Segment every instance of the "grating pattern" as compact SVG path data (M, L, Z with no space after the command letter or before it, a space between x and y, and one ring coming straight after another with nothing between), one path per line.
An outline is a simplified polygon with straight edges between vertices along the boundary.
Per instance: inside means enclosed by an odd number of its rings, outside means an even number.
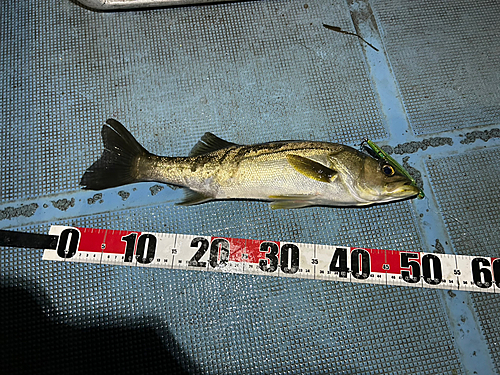
M500 323L500 316L497 309L492 307L500 303L498 296L491 296L473 295L472 298L477 311L484 335L487 339L490 354L497 369L500 368L500 363L499 336L497 328Z
M426 165L429 170L433 187L449 232L457 253L467 255L479 255L500 256L498 249L500 245L500 237L497 229L500 225L500 217L496 214L500 208L500 201L490 197L496 197L498 190L498 181L497 177L500 172L500 152L498 148L485 151L472 152L466 155L434 159L427 161Z
M498 194L498 176L500 172L500 149L495 149L472 152L466 155L428 160L427 166L436 196L452 241L457 254L472 255L486 255L500 257L500 236L498 230L500 223L500 219L497 213L500 208L500 202L497 198ZM500 354L498 347L500 336L496 328L500 322L500 315L497 309L492 308L498 301L498 297L490 295L482 296L475 294L471 294L471 298L474 303L492 356L496 366L500 369Z
M383 34L385 47L403 98L404 103L413 131L417 134L426 134L478 126L495 125L500 122L500 76L497 68L500 63L500 56L497 52L500 48L497 32L500 26L500 4L494 0L483 0L471 2L466 0L416 3L410 0L398 1L374 0L372 6L375 12L379 29Z

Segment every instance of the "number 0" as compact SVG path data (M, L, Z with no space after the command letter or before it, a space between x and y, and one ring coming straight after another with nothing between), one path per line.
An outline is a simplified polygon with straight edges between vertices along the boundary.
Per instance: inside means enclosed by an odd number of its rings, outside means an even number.
M60 257L65 259L73 257L77 253L80 237L80 233L78 229L74 228L67 228L62 231L59 237L57 248L57 255Z
M371 270L370 254L366 250L362 249L354 249L351 254L351 260L352 276L360 280L368 278L370 274ZM361 257L361 273L360 271L359 262Z
M292 244L284 244L281 249L281 269L284 273L293 274L297 272L299 268L299 249L296 245Z
M442 277L442 272L441 263L439 257L433 254L425 254L422 258L422 271L425 282L431 285L437 285L441 283ZM432 263L432 268L431 266Z

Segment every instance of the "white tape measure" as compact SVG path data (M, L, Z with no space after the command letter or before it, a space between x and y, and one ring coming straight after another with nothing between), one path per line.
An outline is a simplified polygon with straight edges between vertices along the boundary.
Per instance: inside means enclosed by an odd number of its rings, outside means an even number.
M485 292L500 293L500 258L417 252L408 252L350 247L205 236L80 228L63 226L51 226L50 235L58 236L56 249L45 249L43 259L48 260L81 262L116 265L221 272L348 282Z

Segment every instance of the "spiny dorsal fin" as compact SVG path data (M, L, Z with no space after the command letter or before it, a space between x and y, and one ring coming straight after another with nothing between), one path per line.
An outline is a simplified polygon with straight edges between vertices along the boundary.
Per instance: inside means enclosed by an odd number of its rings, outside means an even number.
M193 147L189 155L191 157L197 156L205 154L222 149L237 145L237 144L230 142L224 140L220 138L209 132L207 132L202 136L200 141Z
M298 155L288 154L287 159L291 166L300 173L304 175L309 178L319 181L328 183L332 181L336 177L337 173L336 171L322 164L310 159Z

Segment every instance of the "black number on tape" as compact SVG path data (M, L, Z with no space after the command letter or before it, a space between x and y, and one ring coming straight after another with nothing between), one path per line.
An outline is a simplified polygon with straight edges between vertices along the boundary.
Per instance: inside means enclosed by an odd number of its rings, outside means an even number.
M500 289L500 259L495 259L493 262L493 270L495 283L498 289L499 287Z
M262 242L259 251L262 252L266 252L265 257L268 259L263 259L259 260L259 268L263 271L268 272L272 272L276 271L278 264L278 260L277 255L279 251L278 245L273 242Z
M369 277L371 270L370 254L366 250L362 249L354 249L351 253L351 263L352 275L357 279L366 279ZM359 261L361 257L361 273L360 270Z
M137 262L144 264L148 264L152 262L154 258L156 252L156 248L157 240L155 236L151 234L141 234L138 239L137 243L136 245L137 233L129 233L131 234L122 237L121 240L126 243L126 248L125 253L124 262L132 262L133 256L135 251ZM147 252L146 249L146 243L147 245Z
M481 288L487 288L491 287L492 283L492 275L490 269L484 267L490 267L490 260L483 258L474 258L471 263L472 269L472 274L475 285Z
M201 237L197 237L192 240L190 247L195 247L196 249L199 245L199 247L197 251L190 260L189 259L188 265L194 267L206 267L206 262L201 262L199 261L206 252L209 246L209 241L206 239Z
M212 268L216 268L218 266L224 266L227 264L229 257L229 253L230 243L225 239L219 238L212 241L210 252L210 260L209 262ZM220 250L220 263L218 262L219 254L219 248Z
M136 255L137 262L144 264L148 264L152 262L155 256L157 240L155 236L151 234L141 234L137 242ZM147 252L146 249L146 242L147 244Z
M420 265L417 261L409 259L418 259L419 255L418 253L409 253L401 252L401 268L410 268L410 271L406 270L401 270L401 275L404 281L411 283L415 283L419 282L420 278Z
M126 248L125 253L124 262L132 262L135 246L137 235L137 233L132 233L130 234L122 237L121 240L125 242L126 242Z
M336 248L329 267L329 271L338 272L340 277L347 277L348 270L347 263L347 249L345 248Z
M422 258L422 270L424 281L431 285L436 285L441 283L442 279L442 269L440 260L438 256L431 254L425 254ZM432 263L432 268L431 266Z
M59 237L57 248L57 255L60 257L65 259L73 257L76 253L78 249L79 241L80 237L80 233L77 229L73 228L67 228L62 231Z
M293 274L297 272L299 268L299 249L296 245L292 244L284 244L281 249L281 269L284 273Z

